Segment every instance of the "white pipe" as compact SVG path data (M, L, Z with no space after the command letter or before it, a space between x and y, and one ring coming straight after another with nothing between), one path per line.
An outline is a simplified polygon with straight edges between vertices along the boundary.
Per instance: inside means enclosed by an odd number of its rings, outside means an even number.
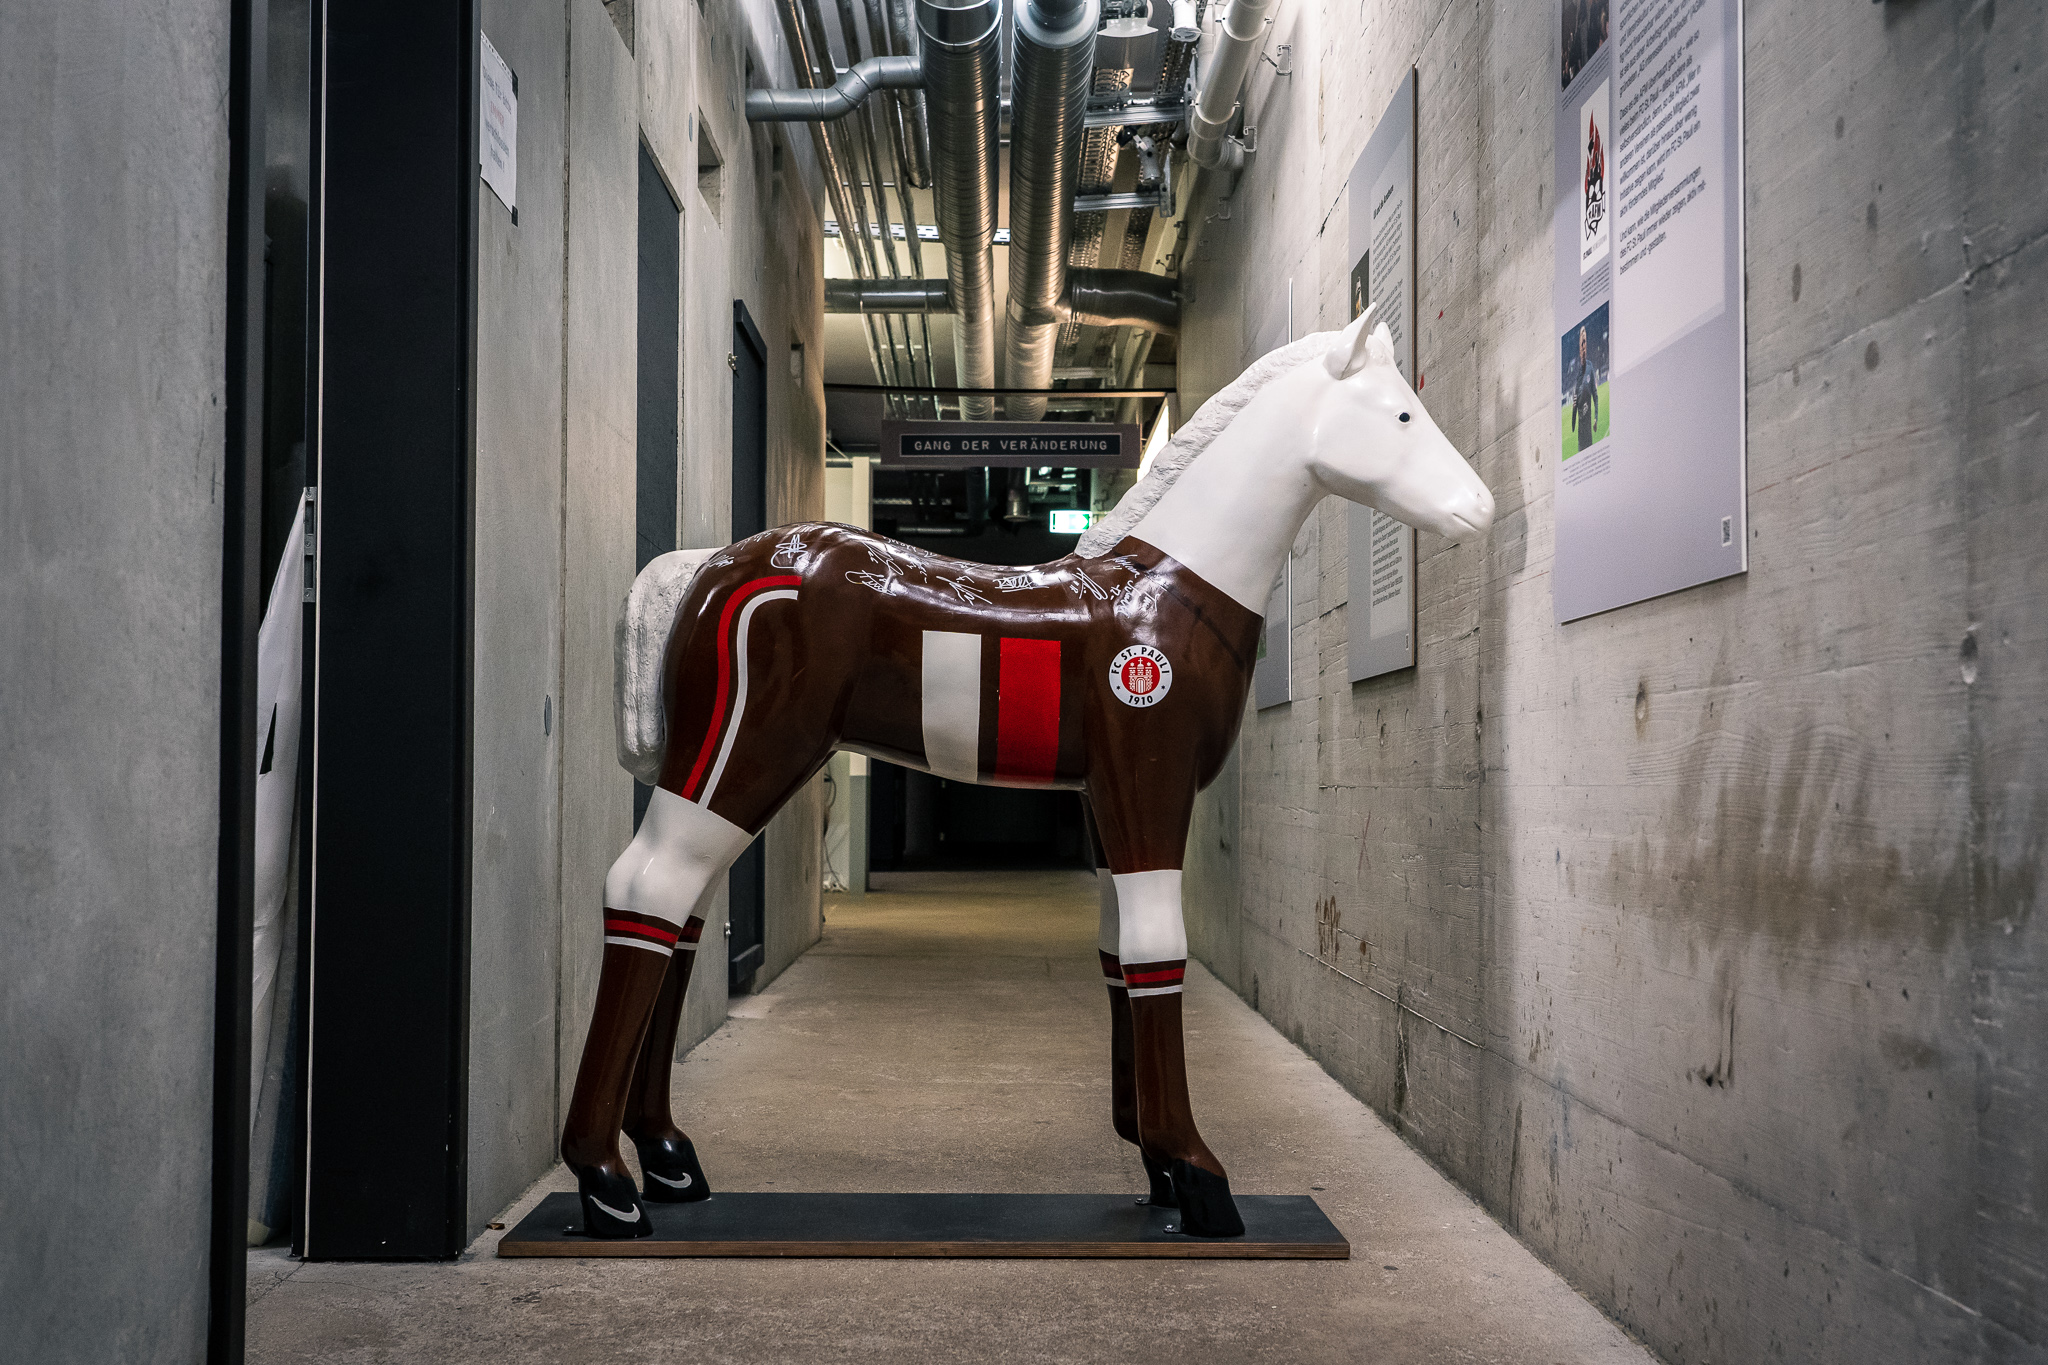
M1200 97L1189 121L1188 153L1198 166L1238 170L1242 164L1242 148L1225 142L1224 132L1237 107L1273 0L1232 0L1223 20L1222 33L1204 76Z

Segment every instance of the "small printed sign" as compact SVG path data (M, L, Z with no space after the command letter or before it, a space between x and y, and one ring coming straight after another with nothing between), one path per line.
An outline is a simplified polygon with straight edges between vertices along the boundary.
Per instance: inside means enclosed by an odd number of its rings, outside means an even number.
M1133 645L1119 652L1113 660L1109 672L1110 685L1118 700L1131 707L1149 707L1164 699L1172 686L1172 666L1164 653L1149 646Z
M1143 452L1138 425L1117 423L909 421L891 419L882 423L879 466L884 469L997 467L1138 468Z
M480 76L479 165L482 178L512 214L513 223L517 222L516 180L517 176L517 78L487 37L481 34Z
M1049 515L1049 530L1055 534L1081 534L1089 530L1092 523L1093 515L1089 510L1052 510Z

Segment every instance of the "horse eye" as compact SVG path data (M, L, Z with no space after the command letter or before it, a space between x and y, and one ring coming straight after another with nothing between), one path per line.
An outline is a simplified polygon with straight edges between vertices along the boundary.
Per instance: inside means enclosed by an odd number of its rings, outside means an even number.
M1407 412L1403 412L1399 414L1399 421L1403 423L1408 423L1411 419L1411 415Z

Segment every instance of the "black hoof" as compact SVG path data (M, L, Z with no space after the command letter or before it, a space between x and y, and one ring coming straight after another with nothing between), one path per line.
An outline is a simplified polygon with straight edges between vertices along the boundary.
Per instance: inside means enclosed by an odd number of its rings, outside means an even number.
M711 1193L692 1143L687 1137L658 1139L646 1142L635 1141L643 1175L642 1187L644 1198L651 1202L694 1202L708 1198Z
M1172 1179L1167 1166L1141 1150L1140 1154L1149 1183L1149 1193L1145 1203L1152 1206L1169 1208L1178 1207Z
M652 1235L651 1218L641 1202L629 1176L608 1174L600 1170L578 1173L580 1201L584 1217L584 1232L588 1237L606 1239L624 1239Z
M1174 1159L1168 1168L1178 1208L1181 1212L1181 1230L1189 1235L1201 1237L1233 1237L1243 1235L1245 1228L1231 1195L1227 1178L1213 1174L1182 1159Z

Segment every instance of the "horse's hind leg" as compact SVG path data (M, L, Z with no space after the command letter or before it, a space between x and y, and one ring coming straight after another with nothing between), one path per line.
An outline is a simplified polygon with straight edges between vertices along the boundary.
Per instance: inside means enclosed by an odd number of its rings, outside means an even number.
M704 921L701 903L684 924L655 1004L630 1084L622 1130L635 1144L643 1175L642 1197L653 1202L692 1202L709 1197L711 1192L690 1138L672 1121L671 1082L680 1019Z
M653 1012L667 980L674 950L704 892L745 847L751 837L742 828L666 790L657 787L638 834L607 875L605 894L605 946L597 1000L561 1142L561 1156L578 1177L587 1234L600 1237L647 1236L652 1227L618 1151L617 1139L626 1116L628 1093Z

